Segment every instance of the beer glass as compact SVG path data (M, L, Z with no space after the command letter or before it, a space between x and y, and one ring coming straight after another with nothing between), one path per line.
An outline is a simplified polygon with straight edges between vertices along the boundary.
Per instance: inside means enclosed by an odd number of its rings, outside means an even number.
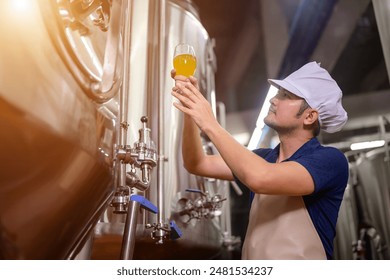
M191 45L185 44L180 44L175 47L174 54L173 64L174 68L176 71L176 75L182 75L188 77L194 75L196 68L196 58L194 49Z

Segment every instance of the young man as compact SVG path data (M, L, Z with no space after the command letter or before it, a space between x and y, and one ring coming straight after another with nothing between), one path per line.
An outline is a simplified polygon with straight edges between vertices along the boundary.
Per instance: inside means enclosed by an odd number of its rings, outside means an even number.
M250 189L254 194L251 206L249 221L242 254L242 259L331 259L333 252L333 241L338 213L348 179L348 163L344 155L335 148L321 146L316 137L321 129L330 133L340 130L347 121L347 115L341 104L342 92L328 72L315 62L310 62L282 80L267 80L279 89L277 95L270 100L271 106L264 122L278 133L280 143L275 149L258 149L252 152L242 146L225 130L218 123L208 102L199 91L196 78L192 77L175 76L174 69L171 74L176 83L171 94L179 100L173 105L184 113L183 142L182 152L185 167L189 172L199 176L210 177L227 180L234 180ZM219 152L219 155L204 155L199 134L199 129L206 133Z

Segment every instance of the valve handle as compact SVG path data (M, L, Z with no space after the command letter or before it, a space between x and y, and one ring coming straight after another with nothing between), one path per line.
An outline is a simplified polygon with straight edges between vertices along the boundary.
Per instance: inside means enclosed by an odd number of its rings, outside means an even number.
M140 119L143 124L143 128L146 129L147 127L148 118L146 116L142 116L141 119Z
M171 230L170 235L170 239L174 240L180 238L182 236L182 232L179 227L178 227L174 221L170 221L170 228Z
M200 193L203 191L196 189L186 189L187 192L193 192Z
M135 201L139 203L140 203L141 207L153 213L157 214L158 212L158 208L148 200L144 197L140 195L131 195L130 197L130 201Z
M198 193L204 196L207 196L204 192L198 189L186 189L185 191L187 192Z

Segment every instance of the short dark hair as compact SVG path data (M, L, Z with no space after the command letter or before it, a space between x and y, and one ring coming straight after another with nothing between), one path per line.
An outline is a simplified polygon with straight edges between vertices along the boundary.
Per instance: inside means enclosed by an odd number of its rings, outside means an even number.
M311 108L310 106L305 99L302 99L302 102L299 110L297 114L296 113L296 117L300 117L306 109ZM318 118L315 124L314 123L313 136L315 136L315 137L319 135L320 131L320 126Z
M302 99L302 102L299 110L296 116L299 117L300 117L307 108L310 108L310 106L306 101L305 99Z

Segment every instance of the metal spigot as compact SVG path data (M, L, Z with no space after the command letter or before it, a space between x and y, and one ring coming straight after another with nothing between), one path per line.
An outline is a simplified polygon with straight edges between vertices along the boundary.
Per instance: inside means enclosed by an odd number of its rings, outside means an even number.
M123 214L127 213L127 208L129 196L128 192L122 191L119 191L115 192L114 196L111 202L110 206L114 208L113 212L116 214Z
M169 237L172 240L178 239L182 236L182 232L181 231L175 223L174 221L170 221L169 226L168 224L158 223L148 224L147 223L146 228L151 229L149 228L153 229L151 233L151 237L152 239L157 240L155 244L163 244L165 239Z
M170 229L167 224L155 223L151 224L147 224L146 227L148 229L152 229L151 236L152 239L157 240L156 243L157 244L163 244L164 240L168 235L169 237Z
M189 192L198 193L202 196L193 201L189 199L183 198L181 200L181 204L184 204L184 208L179 211L180 216L188 217L187 223L188 222L193 219L197 219L206 218L210 219L220 215L221 213L219 209L222 207L222 202L226 200L226 198L222 199L221 195L217 194L211 197L208 192L203 192L199 190L195 189L188 189L185 191Z
M157 155L155 145L151 138L151 129L147 127L148 118L144 115L141 119L143 126L139 131L139 140L134 143L134 147L132 150L132 156L134 160L135 158L135 163L140 166L143 164L147 164L152 167L156 166L157 162Z
M154 143L151 139L151 129L147 127L148 118L144 116L140 119L143 125L139 132L139 140L134 143L134 147L132 149L130 145L118 146L116 153L116 157L122 165L125 182L121 183L124 185L118 188L110 205L115 208L114 213L127 213L127 202L130 194L128 189L134 187L142 191L147 190L150 186L152 169L157 165L157 154ZM129 164L131 167L129 172L126 172L124 165ZM141 171L141 177L137 173L137 169ZM123 126L127 126L127 124L122 124Z
M127 154L130 154L130 161L132 165L131 171L127 173L126 178L126 182L129 187L135 187L140 190L144 191L149 188L150 184L150 175L153 167L157 166L157 154L154 143L151 139L151 129L147 127L148 118L144 115L141 119L143 126L139 131L139 140L134 143L134 148L127 150ZM141 171L141 178L137 175L135 167L139 168Z

